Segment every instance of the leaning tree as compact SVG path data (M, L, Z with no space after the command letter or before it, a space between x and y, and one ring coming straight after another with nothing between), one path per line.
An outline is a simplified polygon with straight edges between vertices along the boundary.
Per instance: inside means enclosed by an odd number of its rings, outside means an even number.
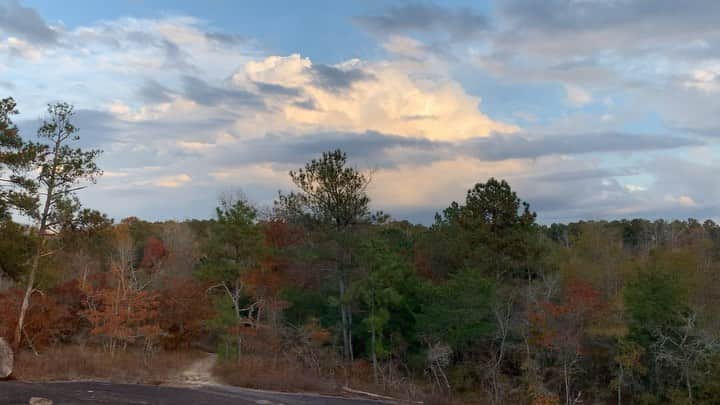
M103 173L95 163L101 150L84 150L70 145L79 140L78 129L73 123L75 113L72 105L63 102L48 105L48 114L38 131L39 142L35 162L37 166L37 176L35 181L39 187L34 190L36 200L42 203L31 213L37 224L37 231L40 239L32 259L25 293L22 302L14 337L14 346L20 346L24 323L34 288L41 259L53 253L48 250L48 237L57 234L58 230L83 212L76 193L85 187L84 182L93 182Z

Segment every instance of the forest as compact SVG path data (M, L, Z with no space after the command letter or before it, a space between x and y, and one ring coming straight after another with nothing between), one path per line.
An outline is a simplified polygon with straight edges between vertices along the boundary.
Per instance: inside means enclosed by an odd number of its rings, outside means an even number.
M153 223L133 216L115 221L101 211L83 206L77 193L101 177L100 151L79 148L73 106L63 103L51 104L37 134L22 134L12 120L18 110L12 97L0 102L0 335L17 350L18 378L100 378L104 375L125 375L130 380L143 369L169 368L163 359L203 350L217 353L216 377L225 383L268 389L332 391L336 386L348 386L425 403L620 404L717 404L720 390L720 226L711 220L630 219L552 224L539 224L530 202L523 201L504 179L479 179L460 202L450 201L428 226L396 220L387 213L375 211L368 190L373 174L350 165L346 151L329 150L288 174L295 189L279 192L272 207L258 207L238 192L219 199L214 218ZM62 375L62 369L87 357L85 369ZM52 360L53 377L38 368ZM94 357L108 362L91 366Z

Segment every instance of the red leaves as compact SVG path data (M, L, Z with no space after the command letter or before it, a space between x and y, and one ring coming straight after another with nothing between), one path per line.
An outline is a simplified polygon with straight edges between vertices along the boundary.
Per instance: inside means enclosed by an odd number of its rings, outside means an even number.
M67 339L77 332L79 325L79 321L72 309L76 308L74 300L79 299L76 294L69 299L62 296L62 286L46 292L36 291L32 297L23 328L22 345L38 350L54 342ZM8 339L12 336L16 325L23 296L23 292L18 289L5 291L0 297L0 335Z
M548 301L539 302L537 310L530 313L529 317L534 328L533 339L535 344L546 349L571 350L580 353L580 341L588 325L599 318L603 307L599 292L592 287L589 283L573 279L566 287L560 303Z
M204 329L206 320L210 318L213 312L207 296L205 287L194 280L181 278L167 279L167 284L159 293L159 303L161 310L158 317L159 324L164 332L163 341L164 345L169 348L188 347L192 341L200 337Z
M299 227L278 219L274 219L264 223L263 229L264 233L265 241L268 247L275 249L282 249L299 244L302 240L303 236L303 230Z
M114 265L109 275L111 279L111 287L104 288L87 287L87 309L82 311L82 315L89 321L92 327L91 334L104 337L106 346L113 352L119 342L125 345L133 342L139 338L151 339L160 335L161 330L157 323L160 302L157 294L146 291L138 291L130 288L124 273L120 267Z
M143 253L143 257L140 264L140 267L148 269L154 269L160 266L162 262L169 254L167 249L161 240L151 235L148 239L145 245Z

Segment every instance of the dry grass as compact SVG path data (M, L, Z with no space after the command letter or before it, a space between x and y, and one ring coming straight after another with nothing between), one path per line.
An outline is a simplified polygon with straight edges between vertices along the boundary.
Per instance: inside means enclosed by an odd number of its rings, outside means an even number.
M141 351L133 350L115 353L114 357L99 349L88 347L70 346L49 348L38 356L26 351L17 353L13 377L20 380L30 381L95 380L119 383L133 383L156 384L173 380L178 374L201 356L198 352L182 352L178 351L160 352L156 354L150 359L146 360Z
M250 388L292 392L307 392L334 393L338 391L339 386L332 381L318 376L311 370L297 366L286 361L274 361L265 357L250 355L245 355L238 361L219 361L213 369L213 373L222 383Z
M25 381L69 381L88 380L127 383L158 384L177 381L178 376L192 364L207 355L197 351L161 351L146 361L141 350L131 350L119 352L112 356L98 348L75 346L62 346L48 349L37 356L27 350L16 354L14 378ZM317 371L303 366L298 362L287 358L262 355L246 354L238 361L218 361L211 372L220 383L250 388L289 392L311 392L329 394L347 394L340 389L345 383L343 369L323 370L323 375L318 375ZM359 361L351 369L348 384L356 389L410 400L407 392L400 385L391 389L374 385L365 363ZM451 399L446 395L423 395L428 387L419 388L413 396L413 400L423 399L426 404L469 404L484 403L457 398Z
M246 354L238 361L219 361L212 370L214 376L220 383L249 388L289 392L311 392L325 394L348 396L357 396L341 389L345 384L356 390L412 401L425 400L427 404L466 404L457 398L449 402L448 395L428 395L422 387L413 386L413 391L405 384L398 384L394 387L380 386L373 384L371 371L363 361L356 361L352 368L348 370L348 381L344 377L344 372L343 368L331 369L324 369L322 375L318 375L318 371L303 366L298 362L283 357L275 358L265 355Z

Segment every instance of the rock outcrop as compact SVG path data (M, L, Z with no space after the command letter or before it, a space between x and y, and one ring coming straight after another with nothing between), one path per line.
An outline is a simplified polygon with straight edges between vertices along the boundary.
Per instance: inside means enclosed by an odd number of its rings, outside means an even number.
M13 369L13 360L14 362L13 352L9 344L2 338L0 338L0 379L4 379L9 377L12 373Z

